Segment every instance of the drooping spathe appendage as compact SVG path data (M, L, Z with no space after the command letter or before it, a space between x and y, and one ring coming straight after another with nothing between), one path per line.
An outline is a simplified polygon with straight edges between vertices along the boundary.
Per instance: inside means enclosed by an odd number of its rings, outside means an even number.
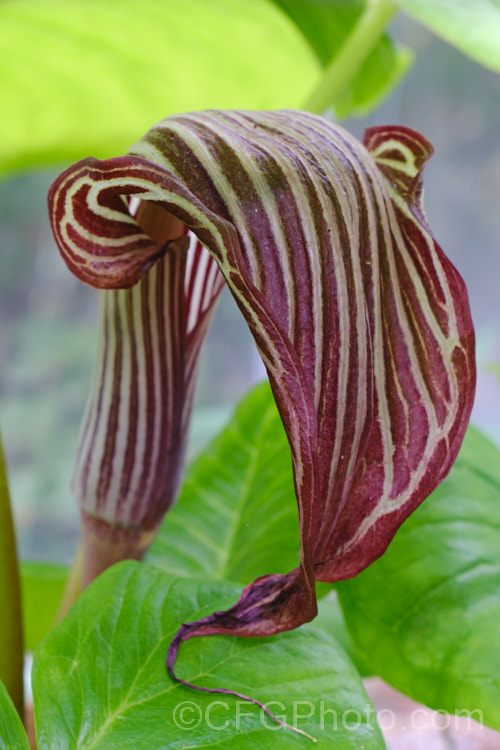
M225 633L246 636L275 634L307 622L316 615L314 581L338 581L356 575L383 553L399 526L446 476L460 448L471 410L475 385L474 338L466 290L460 276L433 239L421 202L421 171L433 148L417 133L401 126L367 130L363 146L340 127L304 112L213 112L170 117L153 127L126 157L106 161L84 160L59 177L51 208L59 247L72 271L85 281L111 286L132 285L159 257L127 208L133 195L161 219L177 217L214 257L250 328L264 362L291 448L300 523L300 567L286 575L268 575L248 585L233 608L182 626L169 652L171 674L180 641L194 636Z

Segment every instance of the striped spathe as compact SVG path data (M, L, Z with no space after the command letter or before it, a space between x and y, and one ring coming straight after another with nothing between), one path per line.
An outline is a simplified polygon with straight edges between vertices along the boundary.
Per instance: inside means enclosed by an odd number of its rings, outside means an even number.
M152 128L124 157L104 161L84 160L60 178L52 208L58 245L68 265L81 279L109 287L131 286L156 260L155 250L130 215L124 197L136 196L181 220L214 258L249 326L266 367L291 450L300 523L300 567L286 575L269 574L248 585L236 606L182 627L171 646L168 665L172 672L179 642L193 636L215 633L266 635L293 628L315 617L314 580L338 581L355 575L383 553L399 526L448 473L460 447L470 415L475 387L474 336L466 291L460 276L433 239L423 210L421 172L433 149L419 133L399 126L367 130L364 146L341 128L309 113L287 110L274 112L212 111L169 117Z

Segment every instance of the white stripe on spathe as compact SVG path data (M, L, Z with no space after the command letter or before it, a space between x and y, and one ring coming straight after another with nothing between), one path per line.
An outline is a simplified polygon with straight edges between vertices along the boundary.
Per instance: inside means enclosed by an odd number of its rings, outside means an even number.
M358 544L382 517L417 501L421 481L440 474L432 462L441 442L470 408L472 388L471 339L462 344L468 322L467 299L461 297L454 270L436 247L425 223L410 204L403 188L418 174L426 143L417 136L391 135L371 153L345 131L321 118L301 112L210 112L170 117L154 127L131 151L149 162L109 160L109 174L93 163L97 180L88 193L86 209L101 217L94 232L78 227L79 212L72 207L86 181L77 173L58 189L66 202L66 216L58 223L63 252L87 268L90 283L101 272L90 244L82 250L66 229L73 221L82 241L102 242L111 285L127 264L127 255L139 240L131 219L101 204L99 190L137 191L136 198L163 204L199 234L217 261L252 330L273 383L292 450L301 516L307 502L310 524L314 515L317 542L323 549L335 544L335 529L354 495L364 516L356 528L342 534L342 555ZM186 328L190 336L210 305L221 279L212 258L191 239L184 282L185 293L191 295ZM127 427L125 401L130 374L124 365L120 410L123 431ZM384 177L382 168L398 171L402 179L392 182ZM452 356L461 346L466 364L459 365ZM200 278L190 284L196 254ZM126 439L115 447L124 461ZM414 454L415 435L421 439L420 455ZM106 408L113 403L105 379ZM443 294L443 306L437 309L437 294ZM144 434L152 428L138 419ZM455 437L452 451L456 452L461 437ZM116 479L109 494L116 498ZM165 333L171 351L175 341ZM411 234L401 225L411 221ZM191 399L192 381L186 388ZM167 392L176 388L170 380Z

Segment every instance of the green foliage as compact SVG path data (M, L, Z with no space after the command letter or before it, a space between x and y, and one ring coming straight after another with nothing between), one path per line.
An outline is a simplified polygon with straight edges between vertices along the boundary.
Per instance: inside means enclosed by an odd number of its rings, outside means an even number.
M229 580L245 583L267 573L285 573L297 566L299 542L298 515L293 482L290 451L268 382L258 386L242 400L229 424L189 468L176 506L167 515L147 559L176 575L193 576Z
M21 563L21 578L23 611L25 626L25 648L31 652L52 628L58 611L69 570L64 566L40 562L26 561Z
M338 117L343 118L354 114L363 116L389 95L405 74L411 64L413 57L409 50L394 45L388 35L384 34L363 62L350 82L332 102ZM349 38L365 6L363 0L295 0L273 0L294 21L314 50L323 66L332 63L341 48Z
M500 72L500 5L498 0L394 0L398 5L428 27L434 32L472 58L488 68Z
M35 653L33 683L39 750L143 748L147 750L217 746L242 750L258 747L301 748L307 740L264 719L258 707L240 702L232 696L197 693L173 683L165 673L165 656L170 640L182 622L200 618L216 608L225 608L238 597L239 588L229 583L177 579L148 565L129 562L111 568L88 588L61 624L41 644ZM297 631L265 639L214 637L190 641L182 646L178 661L178 675L201 685L233 689L266 702L289 723L294 723L293 704L301 715L311 713L309 718L297 721L297 726L317 738L316 748L379 750L385 747L357 672L335 640L307 626ZM338 719L337 729L333 728L334 711Z
M394 46L386 34L380 41L374 52L370 53L361 65L351 85L343 90L336 99L334 103L334 109L337 116L342 119L352 115L365 116L383 102L392 92L401 81L408 71L413 61L413 53L408 49Z
M313 623L314 628L320 629L329 635L334 637L342 646L356 667L359 673L364 677L371 676L372 672L359 653L354 644L346 627L344 615L338 599L337 592L332 590L325 596L319 599L320 593L318 590L319 585L317 583L318 609L318 614Z
M0 750L29 750L29 745L22 723L16 710L2 682L0 680Z
M355 579L339 584L338 589L347 625L354 642L374 672L408 695L435 708L480 710L486 723L500 730L500 654L498 648L500 637L500 451L475 429L469 429L463 448L450 475L400 529L385 555Z
M315 56L292 23L267 0L168 0L43 0L0 3L0 55L3 62L0 93L4 113L0 143L0 173L29 166L72 160L92 154L99 157L121 154L154 123L171 113L208 108L275 108L300 105L320 74Z
M0 436L0 619L1 623L0 652L0 680L3 681L19 713L23 711L23 685L22 681L23 661L23 629L21 603L21 594L16 543L11 507L6 464L4 458L2 441Z

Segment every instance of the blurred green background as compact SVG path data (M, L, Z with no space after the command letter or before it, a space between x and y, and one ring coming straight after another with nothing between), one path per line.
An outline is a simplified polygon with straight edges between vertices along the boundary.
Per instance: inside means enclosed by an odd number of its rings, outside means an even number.
M46 191L59 170L33 171L0 181L0 417L8 463L21 557L67 562L71 558L78 533L78 513L69 489L74 451L91 374L96 336L97 294L71 277L54 246L46 213ZM437 154L426 169L425 200L429 221L438 240L468 284L478 341L479 381L473 421L500 444L500 383L493 364L500 362L500 209L500 77L474 63L409 19L401 17L392 26L393 37L417 51L414 67L385 103L367 119L347 119L343 124L360 138L365 127L374 124L401 123L421 131L434 144ZM234 404L264 373L247 329L230 296L223 295L203 357L190 440L190 456L196 453L225 422Z

